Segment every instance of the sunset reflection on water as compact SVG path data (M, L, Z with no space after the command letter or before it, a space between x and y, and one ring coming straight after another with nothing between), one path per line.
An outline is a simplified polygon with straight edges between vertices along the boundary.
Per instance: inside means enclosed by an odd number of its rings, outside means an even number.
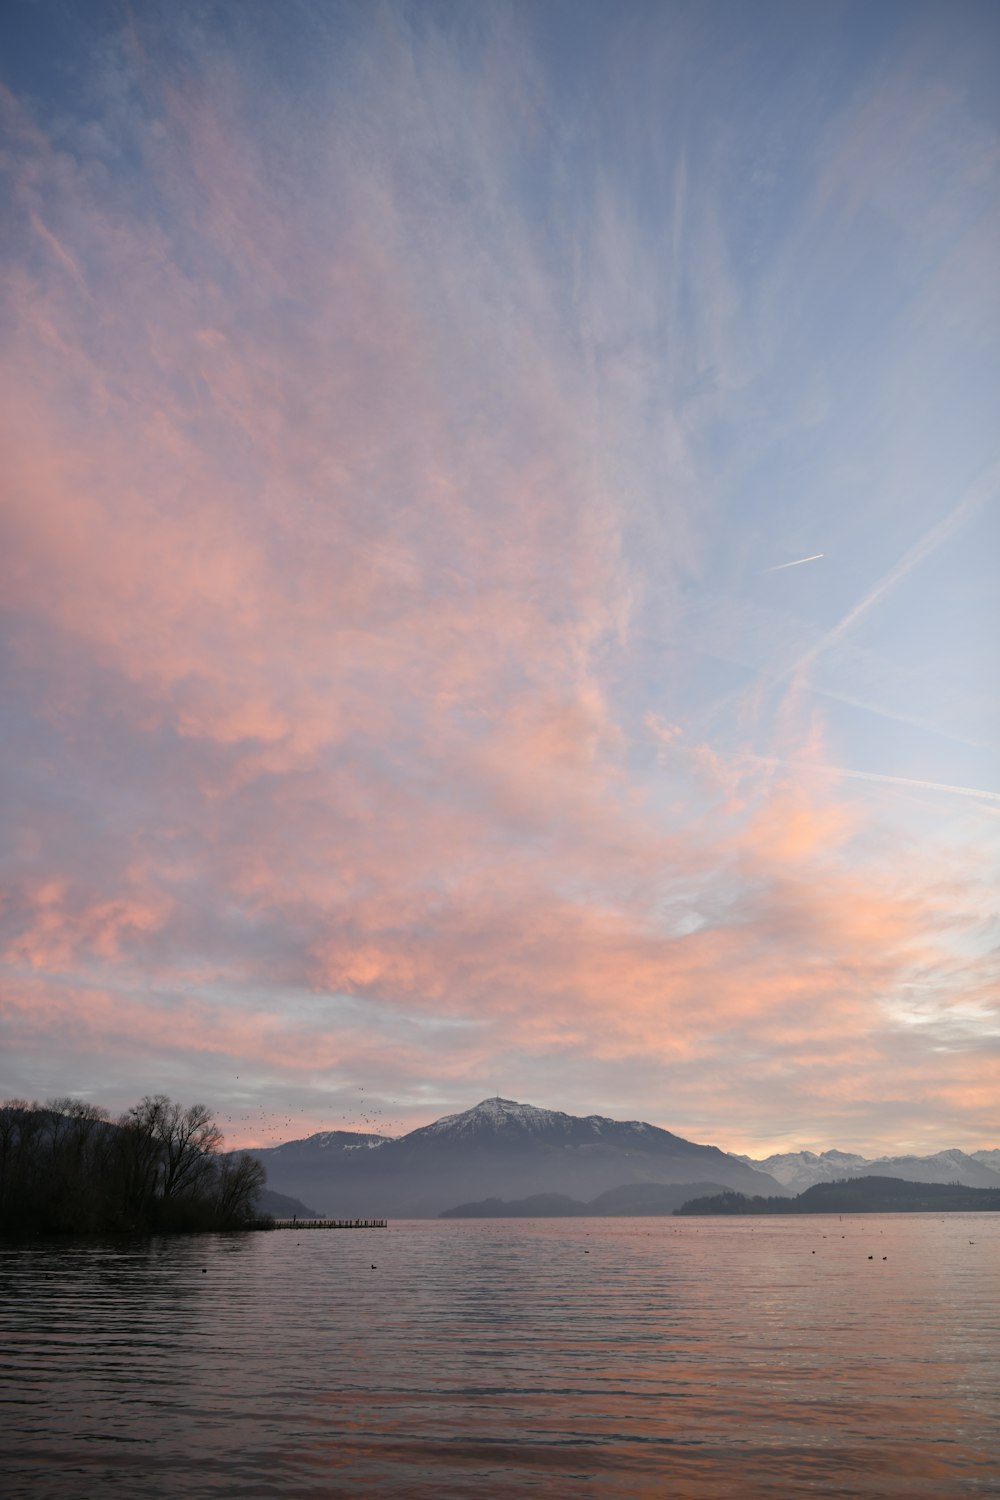
M410 1223L370 1232L282 1233L130 1243L6 1245L0 1252L4 1496L106 1495L307 1496L789 1496L806 1492L858 1496L944 1496L1000 1493L1000 1216L898 1216L766 1220L649 1220Z

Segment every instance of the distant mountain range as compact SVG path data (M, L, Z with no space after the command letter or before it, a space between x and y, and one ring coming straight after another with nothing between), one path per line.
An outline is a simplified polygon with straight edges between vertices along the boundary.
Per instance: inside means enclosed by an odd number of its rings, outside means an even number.
M733 1158L774 1178L792 1194L800 1193L819 1183L848 1178L879 1176L924 1183L957 1184L972 1188L1000 1188L1000 1149L986 1149L967 1154L958 1149L945 1150L926 1156L900 1156L872 1158L833 1149L818 1154L808 1151L775 1154L760 1160L742 1155Z
M347 1217L432 1217L464 1201L489 1197L518 1200L540 1193L565 1195L586 1202L609 1190L635 1184L685 1185L700 1193L730 1189L750 1194L781 1194L780 1182L717 1148L696 1144L645 1122L615 1120L596 1115L578 1117L497 1097L396 1138L340 1131L326 1132L251 1153L266 1167L269 1189L314 1204L321 1213Z
M643 1121L620 1121L597 1115L579 1117L497 1097L396 1138L373 1133L330 1131L252 1152L266 1167L268 1190L315 1206L318 1213L349 1217L432 1217L457 1207L465 1214L489 1199L501 1202L499 1213L516 1215L523 1200L535 1200L532 1214L670 1212L673 1208L657 1207L656 1187L689 1186L688 1198L731 1190L754 1196L792 1196L823 1182L870 1176L980 1188L1000 1188L1000 1149L942 1151L929 1156L868 1157L836 1150L780 1153L759 1161L692 1142ZM626 1194L619 1209L594 1206L614 1189ZM627 1206L644 1187L651 1193L646 1210ZM554 1199L551 1211L541 1207L538 1194Z

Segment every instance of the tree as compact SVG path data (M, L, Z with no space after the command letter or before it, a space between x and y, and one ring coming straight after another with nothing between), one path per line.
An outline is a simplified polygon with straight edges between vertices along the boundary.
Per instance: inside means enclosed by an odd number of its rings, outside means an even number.
M22 1234L36 1232L82 1233L124 1229L147 1231L239 1228L251 1218L266 1174L250 1155L222 1155L222 1135L207 1107L199 1103L186 1108L163 1095L148 1096L113 1122L97 1106L70 1098L51 1100L46 1106L15 1099L0 1105L0 1231Z
M48 1124L45 1140L48 1215L57 1228L79 1231L98 1229L104 1220L108 1195L109 1155L108 1112L88 1102L67 1097L48 1101L45 1108Z
M47 1185L43 1159L46 1137L46 1113L38 1103L19 1099L12 1099L4 1102L0 1110L0 1213L5 1221L8 1216L37 1216L44 1201Z
M245 1221L253 1215L260 1192L264 1185L266 1173L261 1163L248 1154L224 1156L218 1166L216 1197L217 1211L225 1223L236 1224Z
M186 1108L162 1095L146 1097L123 1116L119 1123L133 1138L133 1153L141 1170L141 1179L145 1195L169 1202L188 1195L212 1174L216 1157L224 1139L205 1104L196 1104Z
M135 1106L118 1119L113 1146L114 1203L122 1227L138 1227L146 1222L155 1211L161 1160L161 1148L150 1112L143 1108L144 1104Z

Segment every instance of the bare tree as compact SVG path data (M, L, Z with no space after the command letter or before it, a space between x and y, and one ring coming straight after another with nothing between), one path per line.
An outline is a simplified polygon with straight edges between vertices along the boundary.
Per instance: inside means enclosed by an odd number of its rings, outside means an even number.
M109 1147L108 1116L105 1110L86 1101L65 1097L47 1101L45 1108L49 1123L46 1144L47 1195L50 1202L59 1204L58 1218L60 1223L79 1226L97 1225L104 1217L108 1185Z
M33 1197L36 1186L33 1168L43 1127L41 1107L38 1103L16 1098L5 1100L0 1108L0 1215L5 1215L9 1206Z
M161 1147L153 1120L144 1100L142 1105L137 1105L118 1118L113 1147L116 1187L115 1196L127 1225L138 1224L150 1213L156 1201L161 1167Z
M132 1121L142 1136L158 1148L159 1162L158 1186L160 1198L168 1202L194 1190L211 1171L223 1138L207 1107L201 1103L185 1108L163 1095L146 1097L129 1111L126 1119Z
M199 1103L186 1108L163 1095L148 1096L113 1122L98 1107L73 1098L55 1099L44 1106L17 1099L0 1104L0 1233L51 1232L77 1233L110 1230L163 1231L238 1228L252 1218L265 1176L263 1167L250 1155L222 1155L222 1135L207 1107Z
M247 1153L223 1157L218 1168L216 1204L219 1214L223 1221L230 1224L237 1224L249 1218L255 1211L257 1200L266 1178L265 1170L261 1163Z

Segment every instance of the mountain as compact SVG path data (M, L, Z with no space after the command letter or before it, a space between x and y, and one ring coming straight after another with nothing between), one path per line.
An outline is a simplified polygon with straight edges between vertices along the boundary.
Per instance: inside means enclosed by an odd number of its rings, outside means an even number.
M719 1186L713 1183L664 1184L656 1181L628 1184L611 1189L586 1202L561 1194L545 1193L511 1201L494 1198L463 1204L440 1213L440 1218L575 1217L659 1216L672 1214L692 1198L720 1194Z
M866 1175L900 1178L911 1182L957 1184L972 1188L989 1188L1000 1189L1000 1171L992 1169L972 1156L957 1149L949 1149L927 1156L902 1156L877 1158L868 1164Z
M364 1153L381 1147L394 1138L372 1133L358 1133L346 1131L326 1131L316 1133L308 1137L283 1143L275 1147L262 1148L251 1153L262 1160L266 1159L289 1170L296 1170L298 1163L312 1163L322 1160L336 1160L356 1152Z
M266 1166L269 1188L318 1204L322 1212L344 1217L433 1217L458 1202L492 1196L519 1199L538 1193L558 1193L585 1200L630 1183L709 1184L751 1193L781 1193L781 1184L714 1147L696 1144L641 1121L619 1121L596 1115L580 1117L496 1097L394 1139L332 1131L252 1152Z
M691 1200L677 1211L683 1215L772 1215L956 1211L963 1212L1000 1212L1000 1188L981 1189L957 1184L911 1181L892 1176L867 1175L842 1181L818 1183L795 1197L751 1197L731 1192Z
M736 1159L773 1177L792 1193L799 1193L820 1182L872 1175L928 1183L955 1183L974 1188L1000 1188L1000 1150L981 1150L969 1155L954 1148L926 1156L886 1156L873 1158L832 1149L818 1154L808 1151L776 1154L761 1160L739 1155Z
M862 1173L868 1164L867 1159L859 1155L832 1150L817 1154L807 1150L796 1152L778 1153L762 1160L755 1160L747 1155L736 1158L753 1168L772 1176L792 1193L799 1193L818 1182L837 1179Z

